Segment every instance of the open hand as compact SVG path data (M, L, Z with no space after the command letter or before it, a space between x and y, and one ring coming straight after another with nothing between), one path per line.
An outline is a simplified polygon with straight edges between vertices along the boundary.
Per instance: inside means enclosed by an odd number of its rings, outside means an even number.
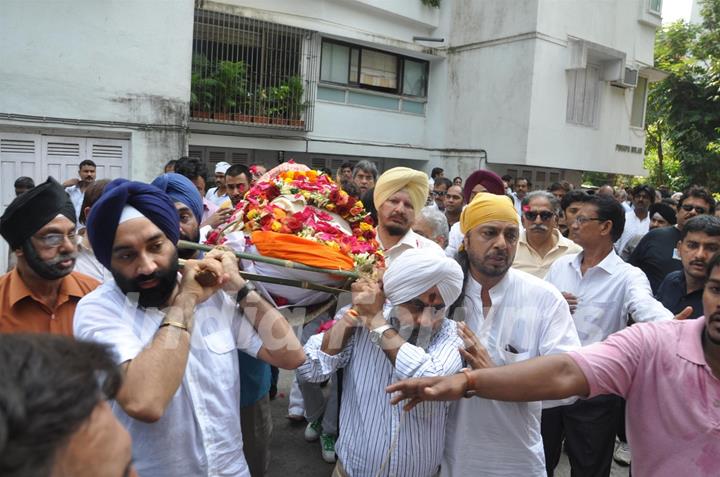
M397 393L391 397L391 404L397 404L404 400L409 400L403 407L404 411L409 411L422 401L441 401L456 400L462 398L466 390L467 379L463 373L441 377L415 378L399 381L386 387L386 393Z
M493 367L495 366L486 349L480 342L472 330L463 322L459 322L457 326L458 335L462 338L465 348L459 348L460 354L471 369L479 369Z
M231 216L234 211L233 207L227 207L225 208L219 208L209 217L201 224L202 226L206 225L210 225L213 229L226 222L227 219Z

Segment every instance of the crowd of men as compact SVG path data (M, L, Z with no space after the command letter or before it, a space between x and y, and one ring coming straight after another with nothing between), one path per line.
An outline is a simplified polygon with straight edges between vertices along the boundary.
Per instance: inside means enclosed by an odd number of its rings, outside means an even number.
M215 164L213 188L204 162L185 157L171 161L151 184L123 179L96 179L96 165L88 160L79 165L78 178L61 184L51 178L38 185L25 176L15 180L16 197L0 217L0 233L10 247L10 270L0 278L0 476L267 476L272 425L269 403L277 391L277 368L295 370L287 418L307 422L304 438L319 442L322 458L335 466L317 470L317 476L552 476L564 448L575 476L609 476L614 458L638 476L716 475L720 440L720 225L712 193L697 185L677 193L643 184L628 190L607 185L591 191L562 182L534 191L531 181L480 170L451 180L437 167L430 174L400 166L380 174L373 162L343 163L333 176L347 193L362 200L374 219L386 269L353 282L347 307L307 311L306 325L293 328L272 297L242 277L236 255L220 247L206 253L177 246L179 240L198 243L227 218L266 169L262 165Z

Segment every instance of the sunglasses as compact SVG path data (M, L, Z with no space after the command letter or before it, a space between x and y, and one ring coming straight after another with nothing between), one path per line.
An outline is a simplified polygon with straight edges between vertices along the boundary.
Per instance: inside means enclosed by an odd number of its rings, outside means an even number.
M437 197L442 197L446 195L446 192L442 191L433 191L432 194Z
M556 215L550 211L543 211L539 212L533 211L524 211L524 217L529 221L534 222L539 215L543 222L550 220L550 219Z
M703 214L706 213L707 209L703 207L698 206L694 206L687 204L686 205L682 205L681 207L684 211L689 212L693 210L699 214Z
M445 304L432 305L428 304L417 298L416 298L402 304L406 307L417 313L423 312L425 308L432 308L434 313L438 313L442 312L445 308Z

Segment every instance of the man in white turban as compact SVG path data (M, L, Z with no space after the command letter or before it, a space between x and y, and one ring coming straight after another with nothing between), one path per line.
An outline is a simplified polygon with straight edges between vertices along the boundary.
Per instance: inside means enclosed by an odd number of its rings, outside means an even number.
M381 283L362 279L353 285L353 305L329 331L311 337L304 347L308 360L297 370L299 380L307 382L321 382L340 368L344 368L340 417L341 432L336 447L338 462L333 475L395 475L399 477L428 477L437 474L443 452L446 420L449 406L445 403L424 404L408 413L391 407L384 388L393 382L412 377L449 375L460 371L462 362L459 350L463 345L455 322L445 318L446 308L458 298L462 289L463 272L455 261L444 256L441 250L407 250L390 265Z
M404 251L413 248L431 248L437 251L443 250L436 243L416 233L412 229L416 214L420 213L425 203L428 193L428 179L425 173L405 167L395 167L385 172L378 178L373 193L373 200L377 210L378 224L377 229L378 239L384 251L386 262L388 266Z

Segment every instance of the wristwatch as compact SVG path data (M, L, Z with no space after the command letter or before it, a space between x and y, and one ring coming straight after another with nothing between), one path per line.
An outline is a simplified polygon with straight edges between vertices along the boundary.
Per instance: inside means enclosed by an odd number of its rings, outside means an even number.
M237 296L236 301L238 304L248 296L248 295L251 291L255 291L256 289L255 285L250 281L246 281L245 285L238 292Z
M378 327L370 331L370 335L369 335L371 343L376 344L374 345L379 345L382 337L385 332L391 329L394 329L392 325L386 324Z

